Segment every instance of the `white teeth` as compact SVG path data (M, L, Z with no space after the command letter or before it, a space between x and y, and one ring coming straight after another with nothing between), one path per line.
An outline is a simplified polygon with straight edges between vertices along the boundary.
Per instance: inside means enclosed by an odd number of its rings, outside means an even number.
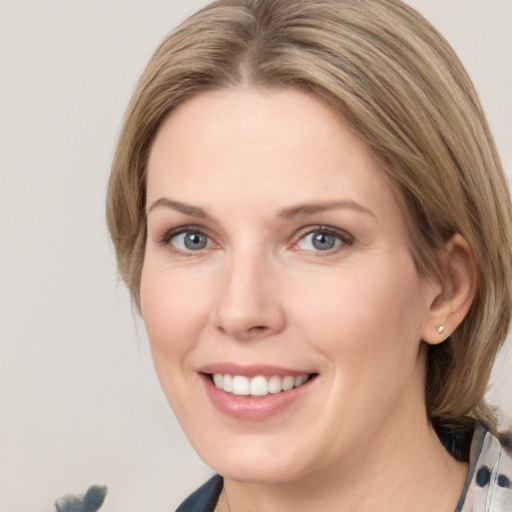
M289 376L282 377L275 375L269 378L262 376L258 376L251 378L239 375L219 374L213 374L213 383L217 388L235 395L244 396L264 396L281 392L291 390L292 388L301 386L308 380L309 375L305 374L297 377Z
M294 387L298 387L305 383L308 378L309 377L302 375L304 376L299 376L295 378L294 383Z
M213 376L213 380L216 387L220 389L223 389L224 376L221 374L214 374Z
M257 376L259 377L252 378L250 382L250 395L257 396L266 396L269 392L269 387L268 382L266 378L262 376Z
M281 384L282 386L282 381L281 377L277 376L274 376L270 377L269 382L268 389L269 387L269 393L279 393L282 389Z
M247 377L243 376L237 376L239 375L233 377L232 386L232 394L237 395L248 396L250 393L250 381Z
M218 389L222 389L227 392L232 392L233 390L233 376L227 374L223 376L223 386Z
M291 376L286 376L283 378L282 385L282 389L285 391L289 390L293 388L295 379Z

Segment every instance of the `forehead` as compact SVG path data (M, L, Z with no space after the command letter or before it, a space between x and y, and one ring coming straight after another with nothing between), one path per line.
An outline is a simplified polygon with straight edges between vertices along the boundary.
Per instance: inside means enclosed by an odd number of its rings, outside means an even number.
M353 200L377 205L381 208L396 207L396 201L384 175L372 153L363 141L353 133L333 109L314 96L294 89L274 90L251 88L240 88L202 93L178 106L161 126L151 149L148 165L148 202L165 193L206 206L213 204L217 198L238 198L243 205L257 204L263 199L269 208L274 203L292 202L297 203L313 200Z

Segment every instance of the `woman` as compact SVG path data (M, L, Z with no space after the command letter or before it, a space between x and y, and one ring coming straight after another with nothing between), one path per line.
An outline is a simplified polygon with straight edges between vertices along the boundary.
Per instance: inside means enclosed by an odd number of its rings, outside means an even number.
M503 172L476 93L464 69L448 44L420 15L397 0L218 0L184 22L156 51L141 78L128 109L115 156L108 192L107 216L120 271L145 322L157 374L169 402L195 450L219 474L190 497L178 511L376 510L455 511L512 510L512 460L498 441L494 416L484 399L491 367L508 329L511 306L511 207Z

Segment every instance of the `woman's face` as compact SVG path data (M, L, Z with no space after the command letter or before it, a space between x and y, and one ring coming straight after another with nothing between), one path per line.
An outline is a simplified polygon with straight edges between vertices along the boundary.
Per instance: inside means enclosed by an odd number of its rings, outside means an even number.
M393 439L397 441L418 422L427 422L424 410L424 355L421 338L435 294L432 286L418 274L410 254L403 216L383 173L367 148L328 107L313 96L294 90L265 90L243 88L204 93L179 106L161 126L149 156L147 191L148 236L141 282L141 305L157 373L168 400L195 449L209 465L224 476L251 482L285 482L347 466Z

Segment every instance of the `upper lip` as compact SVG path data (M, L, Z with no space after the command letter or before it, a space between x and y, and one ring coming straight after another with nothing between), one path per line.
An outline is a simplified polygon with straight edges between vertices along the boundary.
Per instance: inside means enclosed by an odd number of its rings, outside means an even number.
M315 372L305 370L301 370L265 364L256 364L242 365L237 363L225 362L206 364L198 370L199 373L210 374L220 374L237 375L249 377L261 376L270 377L275 375L283 377L286 376L291 376L295 377L303 375L308 375Z

